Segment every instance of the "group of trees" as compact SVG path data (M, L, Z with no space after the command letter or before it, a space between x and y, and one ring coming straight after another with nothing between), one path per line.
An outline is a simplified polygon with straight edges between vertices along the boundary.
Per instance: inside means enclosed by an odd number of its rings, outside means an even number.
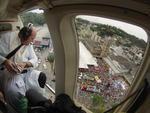
M54 59L54 53L52 52L53 53L49 53L47 57L47 59L51 65L51 69L54 71L53 69L55 57Z
M47 60L51 63L55 62L54 61L54 53L49 53L47 57Z
M141 48L145 49L146 45L146 42L144 40L140 39L133 35L129 34L126 32L116 27L103 24L91 22L80 18L76 18L76 22L77 30L82 30L79 28L83 28L87 26L88 25L90 25L90 29L93 31L96 31L98 35L102 37L109 36L117 36L121 37L122 40L128 40L132 43L129 45L135 45Z
M103 113L105 111L104 100L103 99L100 95L94 94L92 96L93 107L94 106L91 110L94 112L92 113Z
M35 26L38 25L36 26L41 25L45 24L45 19L43 13L38 13L26 12L28 13L24 13L20 15L24 25L28 25L28 23L31 23L35 25Z

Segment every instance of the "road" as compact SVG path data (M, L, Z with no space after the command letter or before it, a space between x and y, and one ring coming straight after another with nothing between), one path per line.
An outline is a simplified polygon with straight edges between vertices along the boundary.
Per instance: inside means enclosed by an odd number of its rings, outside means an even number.
M52 88L53 89L55 90L55 81L51 81L55 79L54 72L52 68L50 63L46 60L48 55L51 48L46 48L40 49L36 48L35 51L38 58L38 64L39 64L37 68L36 69L41 71L45 73L47 77L47 84L49 84ZM37 35L36 39L41 40L43 36L44 37L49 37L50 35L49 31L48 30L47 26L43 26L45 27L39 27L35 28L38 29ZM54 96L55 95L53 95L49 92L47 88L44 88L47 90L45 91L49 93L45 94L49 96L47 97L51 97L50 98ZM49 46L52 47L52 45ZM52 101L54 99L53 97Z

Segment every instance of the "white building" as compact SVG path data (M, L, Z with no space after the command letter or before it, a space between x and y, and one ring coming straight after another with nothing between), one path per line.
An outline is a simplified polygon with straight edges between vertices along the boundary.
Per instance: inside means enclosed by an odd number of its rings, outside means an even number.
M88 65L91 65L98 66L97 61L98 60L94 57L93 56L90 52L84 45L82 42L79 42L79 52L80 50L79 55L79 68L88 68Z

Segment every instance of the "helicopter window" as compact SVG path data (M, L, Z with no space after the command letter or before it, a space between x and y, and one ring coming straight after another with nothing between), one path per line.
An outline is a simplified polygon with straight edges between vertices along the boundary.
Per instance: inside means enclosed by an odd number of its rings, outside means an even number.
M48 90L52 90L55 91L55 71L54 73L55 66L55 62L53 44L50 33L47 26L43 13L44 12L43 10L35 9L21 14L20 16L24 25L28 25L28 23L32 23L35 28L37 31L36 37L33 43L34 49L35 52L38 58L38 67L36 69L41 71L45 73L47 77L47 80L45 90L42 94L48 98L49 98L53 101L55 97L55 95Z
M75 23L77 34L79 41L79 64L77 80L76 84L75 97L77 101L89 109L94 113L102 113L107 110L119 103L123 100L129 87L131 86L132 82L136 75L136 73L139 69L142 62L147 43L147 35L145 31L141 28L137 26L127 23L119 21L106 18L91 16L84 15L80 15L75 18Z

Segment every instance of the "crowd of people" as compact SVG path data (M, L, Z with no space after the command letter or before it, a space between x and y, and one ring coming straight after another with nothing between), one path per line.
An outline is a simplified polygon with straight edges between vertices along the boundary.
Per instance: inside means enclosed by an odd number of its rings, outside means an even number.
M78 92L76 96L79 101L87 106L92 107L92 95L94 94L98 95L102 97L104 101L105 108L108 109L115 105L116 104L122 101L124 97L125 93L127 90L129 86L126 82L122 76L116 75L112 75L110 76L108 71L108 67L106 63L102 62L99 67L102 67L99 69L103 69L103 71L97 71L97 73L94 72L96 71L91 71L91 67L90 70L83 72L80 71L79 74L79 76L81 75L83 76L79 79L78 77L78 79L77 83L79 88L76 89L79 90L75 92ZM94 78L94 76L98 76L100 78L101 82L99 83L96 82L96 80L89 79L85 79L84 75L85 76L89 76ZM91 88L89 91L89 87L91 87Z

